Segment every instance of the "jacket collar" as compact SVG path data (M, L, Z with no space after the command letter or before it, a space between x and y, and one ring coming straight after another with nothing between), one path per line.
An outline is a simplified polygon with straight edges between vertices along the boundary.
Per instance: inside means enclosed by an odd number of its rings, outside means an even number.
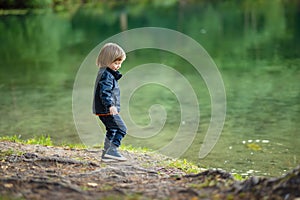
M116 80L119 80L122 76L122 75L119 71L115 71L107 67L108 68L106 68L108 72L109 72L114 76Z

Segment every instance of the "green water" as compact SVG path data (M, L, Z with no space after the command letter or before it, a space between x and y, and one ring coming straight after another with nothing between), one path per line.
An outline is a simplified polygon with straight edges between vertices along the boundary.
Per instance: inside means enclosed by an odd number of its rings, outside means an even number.
M227 114L222 135L212 152L204 159L198 159L199 150L210 121L210 103L209 94L201 78L197 76L186 61L170 53L156 50L146 49L129 53L121 71L125 73L137 65L154 62L171 66L181 73L197 88L196 93L200 103L201 118L197 135L184 157L202 166L222 168L232 172L270 176L278 176L300 164L299 110L300 88L299 82L300 74L299 23L300 11L297 2L272 1L248 1L238 4L227 1L216 3L180 4L175 1L162 1L166 3L139 3L123 5L119 4L102 4L70 7L69 11L56 13L49 10L30 11L22 15L0 15L0 66L0 136L9 135L20 135L23 139L38 135L50 135L56 143L69 142L80 142L73 120L72 111L72 91L76 73L84 59L93 48L105 39L124 30L146 26L162 27L177 30L193 38L205 48L217 65L225 84L227 103ZM180 111L176 97L168 89L156 85L142 87L133 95L130 106L133 110L132 117L137 124L144 125L149 122L148 109L154 104L161 103L169 114L164 128L161 133L150 139L137 139L129 135L124 139L124 143L156 149L162 146L172 138L178 127Z

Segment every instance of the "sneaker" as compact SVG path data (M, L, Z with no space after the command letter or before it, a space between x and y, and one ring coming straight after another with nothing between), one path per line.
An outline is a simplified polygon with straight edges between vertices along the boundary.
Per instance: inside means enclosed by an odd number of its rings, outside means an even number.
M111 145L111 141L107 139L109 138L105 138L104 144L104 148L102 154L102 156L100 157L104 158L106 153L110 147Z
M111 145L111 141L106 137L104 143L104 150L108 150Z
M126 161L127 159L119 153L118 148L119 147L117 147L113 144L112 143L110 147L102 157L102 158L106 159L104 158L108 158L120 161Z

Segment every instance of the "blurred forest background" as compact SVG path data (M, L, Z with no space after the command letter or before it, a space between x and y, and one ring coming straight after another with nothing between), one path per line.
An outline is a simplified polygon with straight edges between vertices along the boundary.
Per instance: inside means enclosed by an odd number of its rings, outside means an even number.
M126 30L147 26L168 28L179 31L189 36L201 44L215 61L222 76L225 85L227 98L227 117L221 137L213 151L203 160L198 159L198 153L210 120L210 97L201 77L196 77L194 72L186 61L171 53L148 49L130 52L122 68L123 73L143 63L160 63L173 67L186 77L197 91L201 112L201 120L197 136L192 145L183 157L207 167L219 167L232 172L270 176L280 175L300 164L300 122L300 83L300 0L152 0L102 0L0 0L0 136L13 135L28 138L38 135L50 135L55 143L80 142L74 125L72 113L72 91L76 73L84 59L93 48L107 38ZM178 128L180 111L175 95L164 88L148 86L139 90L133 97L130 105L134 109L132 118L142 125L149 123L148 110L153 103L164 102L168 118L162 133L146 140L134 138L129 136L125 138L124 143L139 147L144 146L155 150L168 143Z

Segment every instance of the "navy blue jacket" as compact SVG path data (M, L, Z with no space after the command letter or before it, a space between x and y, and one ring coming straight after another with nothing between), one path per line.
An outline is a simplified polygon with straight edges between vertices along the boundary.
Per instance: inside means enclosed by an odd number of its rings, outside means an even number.
M121 75L119 71L114 71L109 68L101 67L98 73L95 84L94 94L93 109L93 113L96 114L106 114L110 113L109 108L114 105L117 109L119 113L120 111L120 91L119 86L117 81L122 77L122 73Z

